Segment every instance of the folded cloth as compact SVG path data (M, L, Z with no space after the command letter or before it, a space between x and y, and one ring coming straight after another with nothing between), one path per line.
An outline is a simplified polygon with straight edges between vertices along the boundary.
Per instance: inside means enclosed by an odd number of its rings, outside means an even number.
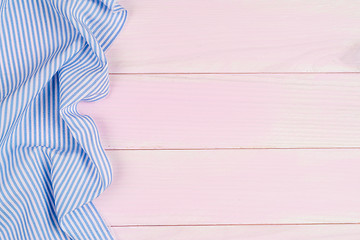
M92 203L112 182L112 168L103 148L94 122L89 116L78 114L77 105L81 100L94 101L107 96L109 87L108 66L104 53L120 32L126 19L127 11L114 0L0 0L0 238L5 240L36 239L56 240L61 239L114 239L114 235Z

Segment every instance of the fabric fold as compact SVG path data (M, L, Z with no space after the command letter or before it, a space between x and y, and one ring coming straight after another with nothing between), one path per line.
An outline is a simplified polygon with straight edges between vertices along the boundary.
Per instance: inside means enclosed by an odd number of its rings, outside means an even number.
M49 0L35 1L18 0L7 2L0 15L0 155L0 174L2 184L0 190L0 239L115 239L91 201L97 197L112 183L112 169L101 143L95 123L89 116L78 114L77 105L80 101L96 101L106 96L109 91L108 64L104 53L116 38L122 29L127 17L127 11L114 0L82 1Z

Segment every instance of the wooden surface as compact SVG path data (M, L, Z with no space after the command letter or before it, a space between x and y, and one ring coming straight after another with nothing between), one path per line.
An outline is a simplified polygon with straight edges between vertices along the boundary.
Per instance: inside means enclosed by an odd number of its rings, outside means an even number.
M221 224L275 224L298 223L358 223L360 210L358 184L360 180L360 151L356 149L331 149L244 149L239 150L107 150L114 170L114 178L112 184L101 196L101 201L96 201L97 207L111 225L158 225Z
M220 73L237 72L337 72L358 71L360 67L360 27L360 3L356 0L315 0L311 1L295 0L275 0L271 1L261 0L188 0L178 1L156 0L147 1L135 0L122 0L123 5L129 12L127 22L120 36L108 51L110 73L150 73L159 72L163 73L194 72Z
M250 240L302 240L306 239L327 240L359 240L360 230L359 225L342 225L308 226L286 226L272 225L270 226L220 226L216 227L210 226L205 226L201 227L195 226L181 227L183 226L173 227L122 227L113 228L115 235L120 239L126 239L147 240L151 239L164 240L172 239L173 240L187 240L191 239L202 240L220 240L218 239L235 240L243 239Z
M110 94L106 99L92 103L79 103L79 111L92 117L98 127L102 142L114 169L113 183L94 203L119 240L145 239L174 240L236 240L240 239L267 240L299 240L308 239L353 240L360 238L360 195L359 191L360 173L360 2L353 0L276 1L252 0L236 0L134 1L121 0L121 4L129 11L128 19L122 31L107 53L110 69Z
M106 149L171 149L246 148L299 148L360 147L360 74L171 74L143 75L111 75L110 92L106 99L93 103L84 103L79 106L79 111L91 115L99 128L103 145Z

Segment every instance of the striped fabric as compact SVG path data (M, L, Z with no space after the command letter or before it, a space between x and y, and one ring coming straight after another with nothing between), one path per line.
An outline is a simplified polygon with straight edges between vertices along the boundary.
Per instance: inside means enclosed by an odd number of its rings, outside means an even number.
M122 29L128 12L113 0L0 0L0 228L0 240L41 239L114 239L114 235L91 202L112 183L112 170L101 144L95 124L89 116L80 115L77 111L79 101L94 101L107 96L109 87L108 66L104 53Z

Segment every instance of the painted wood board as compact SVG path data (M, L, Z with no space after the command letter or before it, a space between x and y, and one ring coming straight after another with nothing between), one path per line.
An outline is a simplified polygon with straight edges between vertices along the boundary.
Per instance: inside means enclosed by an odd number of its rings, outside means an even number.
M98 127L103 146L108 149L194 149L225 148L315 148L360 147L360 74L158 74L154 75L128 75L110 76L110 93L105 99L92 103L81 102L78 107L80 113L91 116Z
M204 72L209 73L244 72L359 72L360 66L360 14L360 2L356 0L319 0L307 1L297 0L293 1L283 0L266 1L262 0L194 0L172 1L160 0L144 1L138 0L124 1L120 3L129 11L127 21L121 33L107 53L111 73L182 73Z
M360 226L357 224L353 225L328 225L306 226L301 225L293 226L278 226L274 225L268 226L221 226L215 227L211 226L169 227L122 227L112 228L115 236L117 236L118 240L147 240L151 239L164 240L187 240L191 239L200 240L237 240L241 239L248 240L302 240L306 239L329 240L358 240L360 235Z
M94 202L107 223L112 226L128 225L209 224L248 224L357 223L360 218L360 193L359 189L360 175L360 149L238 149L236 150L108 150L107 154L113 167L113 183Z

